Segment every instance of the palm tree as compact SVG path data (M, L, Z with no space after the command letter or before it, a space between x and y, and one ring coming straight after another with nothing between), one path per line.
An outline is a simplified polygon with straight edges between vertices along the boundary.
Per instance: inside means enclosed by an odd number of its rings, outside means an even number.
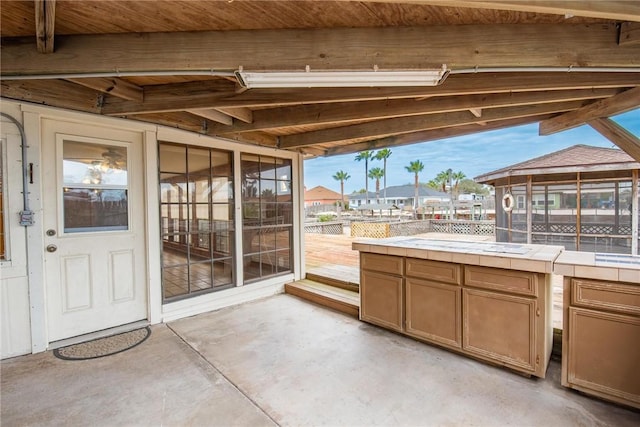
M387 159L389 158L392 153L391 149L385 148L381 150L380 150L376 153L375 158L378 160L383 160L384 184L383 182L384 188L384 192L383 197L386 204L386 191L387 187L386 180Z
M419 173L423 171L424 165L419 159L414 161L410 162L409 166L405 166L405 169L409 172L414 174L415 181L414 182L415 187L414 200L414 218L417 218L417 210L419 203L418 204L419 192Z
M347 172L340 170L333 175L334 180L340 181L341 189L341 203L340 201L341 210L344 210L344 181L349 180L350 176ZM339 217L341 213L342 212L340 212Z
M459 171L452 174L452 179L455 180L454 186L454 190L456 195L458 194L459 183L466 178L466 175L461 171Z
M441 187L441 185L438 180L435 178L427 182L426 186L437 191L439 191Z
M368 178L373 179L375 179L376 189L376 203L379 203L380 178L381 178L385 177L384 170L378 167L374 167L376 168L373 168L369 171Z
M445 171L442 171L436 175L434 181L438 183L440 191L445 192L446 194L446 189L449 182L450 169Z
M373 152L368 150L367 150L360 152L355 158L356 161L360 161L364 160L365 162L365 204L369 204L368 193L368 161L373 158Z

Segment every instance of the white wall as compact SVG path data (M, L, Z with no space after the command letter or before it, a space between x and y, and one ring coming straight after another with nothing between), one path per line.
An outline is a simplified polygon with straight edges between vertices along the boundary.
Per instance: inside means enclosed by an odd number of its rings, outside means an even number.
M0 123L0 139L2 140L3 200L5 208L5 222L7 259L0 262L0 358L11 357L31 352L30 314L26 246L26 231L24 227L20 226L18 214L22 209L22 171L21 138L17 127L10 121L2 116ZM3 103L0 110L22 122L22 114L17 105Z

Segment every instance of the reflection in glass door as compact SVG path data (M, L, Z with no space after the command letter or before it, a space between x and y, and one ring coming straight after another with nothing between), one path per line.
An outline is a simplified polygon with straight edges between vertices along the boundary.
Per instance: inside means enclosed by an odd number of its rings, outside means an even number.
M69 140L63 140L63 191L64 233L128 230L129 219L128 214L128 161L127 150L126 146L106 145Z
M243 269L245 282L251 282L258 279L291 271L293 216L292 181L292 161L287 159L243 153L241 156L243 233Z
M160 143L159 154L162 249L163 297L165 301L227 288L233 286L233 246L234 239L233 216L233 180L232 153L226 151L166 143Z

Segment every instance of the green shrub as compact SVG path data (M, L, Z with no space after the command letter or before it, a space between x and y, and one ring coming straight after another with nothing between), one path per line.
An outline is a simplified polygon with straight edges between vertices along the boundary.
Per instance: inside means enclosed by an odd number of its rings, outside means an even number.
M327 222L332 221L335 217L334 215L330 214L321 214L317 216L318 223L319 222Z

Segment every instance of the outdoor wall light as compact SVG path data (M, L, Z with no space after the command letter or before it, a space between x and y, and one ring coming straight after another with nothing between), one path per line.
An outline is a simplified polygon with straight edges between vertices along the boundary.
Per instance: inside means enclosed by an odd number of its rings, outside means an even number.
M441 84L449 73L445 64L439 69L407 70L380 71L377 67L369 71L311 71L308 65L304 71L267 71L263 72L245 71L241 67L235 74L241 86L248 88L281 88L346 87L382 87L405 86L435 86Z

